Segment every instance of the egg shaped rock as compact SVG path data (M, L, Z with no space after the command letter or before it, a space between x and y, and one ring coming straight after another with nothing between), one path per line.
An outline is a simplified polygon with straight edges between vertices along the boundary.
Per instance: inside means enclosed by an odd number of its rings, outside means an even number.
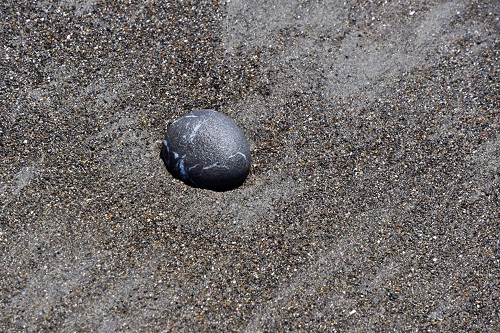
M249 172L251 160L249 146L243 133L234 121L226 116L216 111L203 109L187 114L173 122L168 128L163 143L161 156L169 172L175 177L192 186L217 191L224 191L234 189L243 183Z

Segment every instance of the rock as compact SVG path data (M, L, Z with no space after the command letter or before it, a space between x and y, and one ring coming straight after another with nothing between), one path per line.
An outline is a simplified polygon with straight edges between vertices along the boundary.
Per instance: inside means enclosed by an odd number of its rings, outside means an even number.
M234 121L217 111L204 109L193 112L178 119L169 126L163 143L161 156L169 172L175 177L192 186L218 191L224 191L234 189L243 183L249 172L251 158L248 144L243 133Z

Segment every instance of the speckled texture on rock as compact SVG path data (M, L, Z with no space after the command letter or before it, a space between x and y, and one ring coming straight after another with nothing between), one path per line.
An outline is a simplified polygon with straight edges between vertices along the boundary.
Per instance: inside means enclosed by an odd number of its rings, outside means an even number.
M168 169L174 177L178 178L190 185L197 187L220 191L230 190L236 188L244 181L250 170L250 153L248 144L243 133L234 121L226 116L216 111L203 109L188 114L174 121L168 128L162 147L162 157Z

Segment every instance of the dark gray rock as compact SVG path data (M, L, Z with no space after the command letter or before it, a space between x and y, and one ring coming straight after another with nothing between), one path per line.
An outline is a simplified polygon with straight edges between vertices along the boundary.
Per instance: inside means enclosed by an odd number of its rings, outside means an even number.
M175 177L192 186L219 191L234 189L243 183L250 170L250 150L244 135L235 122L226 116L216 111L203 109L193 112L178 119L169 126L163 143L161 156L169 172Z

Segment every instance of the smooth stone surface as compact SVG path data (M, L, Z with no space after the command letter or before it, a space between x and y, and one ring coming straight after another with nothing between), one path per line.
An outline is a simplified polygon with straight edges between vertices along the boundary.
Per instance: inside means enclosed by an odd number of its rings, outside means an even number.
M223 191L233 189L241 185L249 173L251 160L249 146L243 133L234 121L226 116L216 111L203 109L188 114L176 120L169 126L163 143L161 156L169 172L175 177L192 186L219 191Z

